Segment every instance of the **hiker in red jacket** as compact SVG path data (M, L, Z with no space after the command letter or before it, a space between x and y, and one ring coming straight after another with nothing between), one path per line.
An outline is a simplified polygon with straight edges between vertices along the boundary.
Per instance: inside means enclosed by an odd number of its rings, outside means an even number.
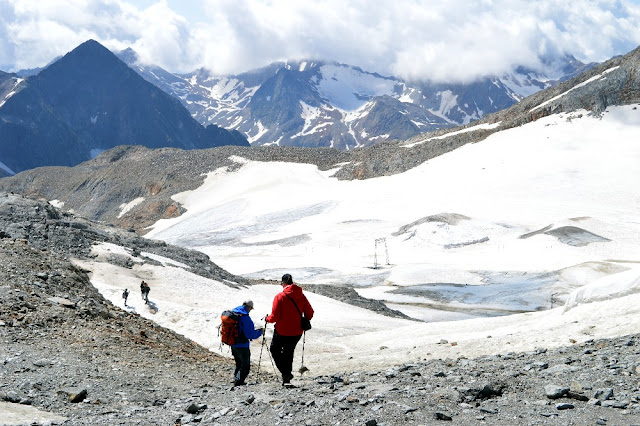
M300 287L294 283L291 274L285 274L282 278L283 291L277 294L274 299L271 313L265 318L268 323L275 323L275 330L270 349L276 366L282 375L284 385L289 384L292 377L292 367L295 348L303 333L301 322L302 314L309 320L313 318L314 311Z

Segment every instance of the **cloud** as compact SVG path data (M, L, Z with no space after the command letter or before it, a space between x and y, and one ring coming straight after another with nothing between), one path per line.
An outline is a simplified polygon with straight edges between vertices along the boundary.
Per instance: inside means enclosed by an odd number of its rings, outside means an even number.
M323 58L358 65L366 69L408 78L429 78L435 80L468 80L488 73L499 74L517 65L539 67L541 58L547 55L569 53L584 61L602 61L616 54L625 53L640 44L640 32L631 29L640 27L639 13L640 7L628 2L581 0L570 2L554 0L532 1L511 0L479 1L454 0L445 2L405 0L377 3L374 8L369 0L318 0L311 2L284 0L269 2L258 0L211 0L204 2L214 27L219 24L221 30L211 42L204 44L206 63L210 68L224 72L228 64L232 69L242 64L251 64L251 68L278 59ZM235 64L219 59L220 45L226 42L226 57L235 55Z
M612 56L625 53L640 45L640 4L625 0L576 0L569 2L558 0L481 0L470 2L463 0L399 0L374 4L368 0L317 0L310 2L295 0L204 0L189 3L189 7L198 4L201 18L194 22L184 18L195 14L180 11L181 2L121 0L0 0L0 64L12 64L14 69L42 66L58 55L63 54L92 37L114 51L130 47L138 52L143 61L159 65L171 71L187 72L203 66L218 74L237 73L266 65L273 61L292 59L328 59L359 66L366 70L413 79L452 80L467 81L486 74L500 74L520 64L539 68L543 57L568 53L585 62L605 60Z

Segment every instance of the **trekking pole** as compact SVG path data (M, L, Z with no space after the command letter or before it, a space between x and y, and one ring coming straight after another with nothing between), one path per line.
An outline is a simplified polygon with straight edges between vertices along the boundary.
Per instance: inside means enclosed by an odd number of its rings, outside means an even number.
M274 373L277 377L278 373L273 359L273 357L270 350L267 350L268 354L271 361L274 372Z
M260 354L259 358L258 371L258 380L260 380L261 368L261 359L265 343L266 339L266 331L267 325L266 316L265 319L265 325L263 329L263 337L262 341Z
M303 340L302 353L301 366L299 370L299 372L301 375L305 372L308 371L308 368L304 366L304 351L306 336L306 331L303 331Z

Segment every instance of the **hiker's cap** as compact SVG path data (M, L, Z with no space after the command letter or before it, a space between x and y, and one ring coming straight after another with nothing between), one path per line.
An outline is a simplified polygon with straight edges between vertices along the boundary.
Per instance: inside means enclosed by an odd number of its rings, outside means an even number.
M248 300L243 302L243 305L252 309L254 308L254 305L252 300Z

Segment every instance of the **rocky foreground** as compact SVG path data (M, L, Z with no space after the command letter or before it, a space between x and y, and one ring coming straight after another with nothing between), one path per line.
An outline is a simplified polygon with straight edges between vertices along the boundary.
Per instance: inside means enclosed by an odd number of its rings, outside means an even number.
M87 272L74 267L70 258L88 256L92 241L138 238L66 215L44 204L12 195L0 195L0 402L0 424L63 424L67 425L174 424L322 425L351 424L377 425L422 424L511 424L640 425L640 336L595 340L553 350L541 348L529 353L507 353L496 347L496 355L472 359L424 360L418 363L395 365L392 359L386 371L335 372L328 376L314 376L312 371L295 377L296 388L282 388L265 349L262 353L262 369L254 367L247 386L231 388L232 362L153 322L125 311L105 300L89 282ZM141 240L147 250L162 250L164 256L176 256L213 277L224 274L197 254ZM14 407L26 407L56 414L56 418L32 415L16 420L7 413ZM260 359L261 342L254 342L253 361Z

